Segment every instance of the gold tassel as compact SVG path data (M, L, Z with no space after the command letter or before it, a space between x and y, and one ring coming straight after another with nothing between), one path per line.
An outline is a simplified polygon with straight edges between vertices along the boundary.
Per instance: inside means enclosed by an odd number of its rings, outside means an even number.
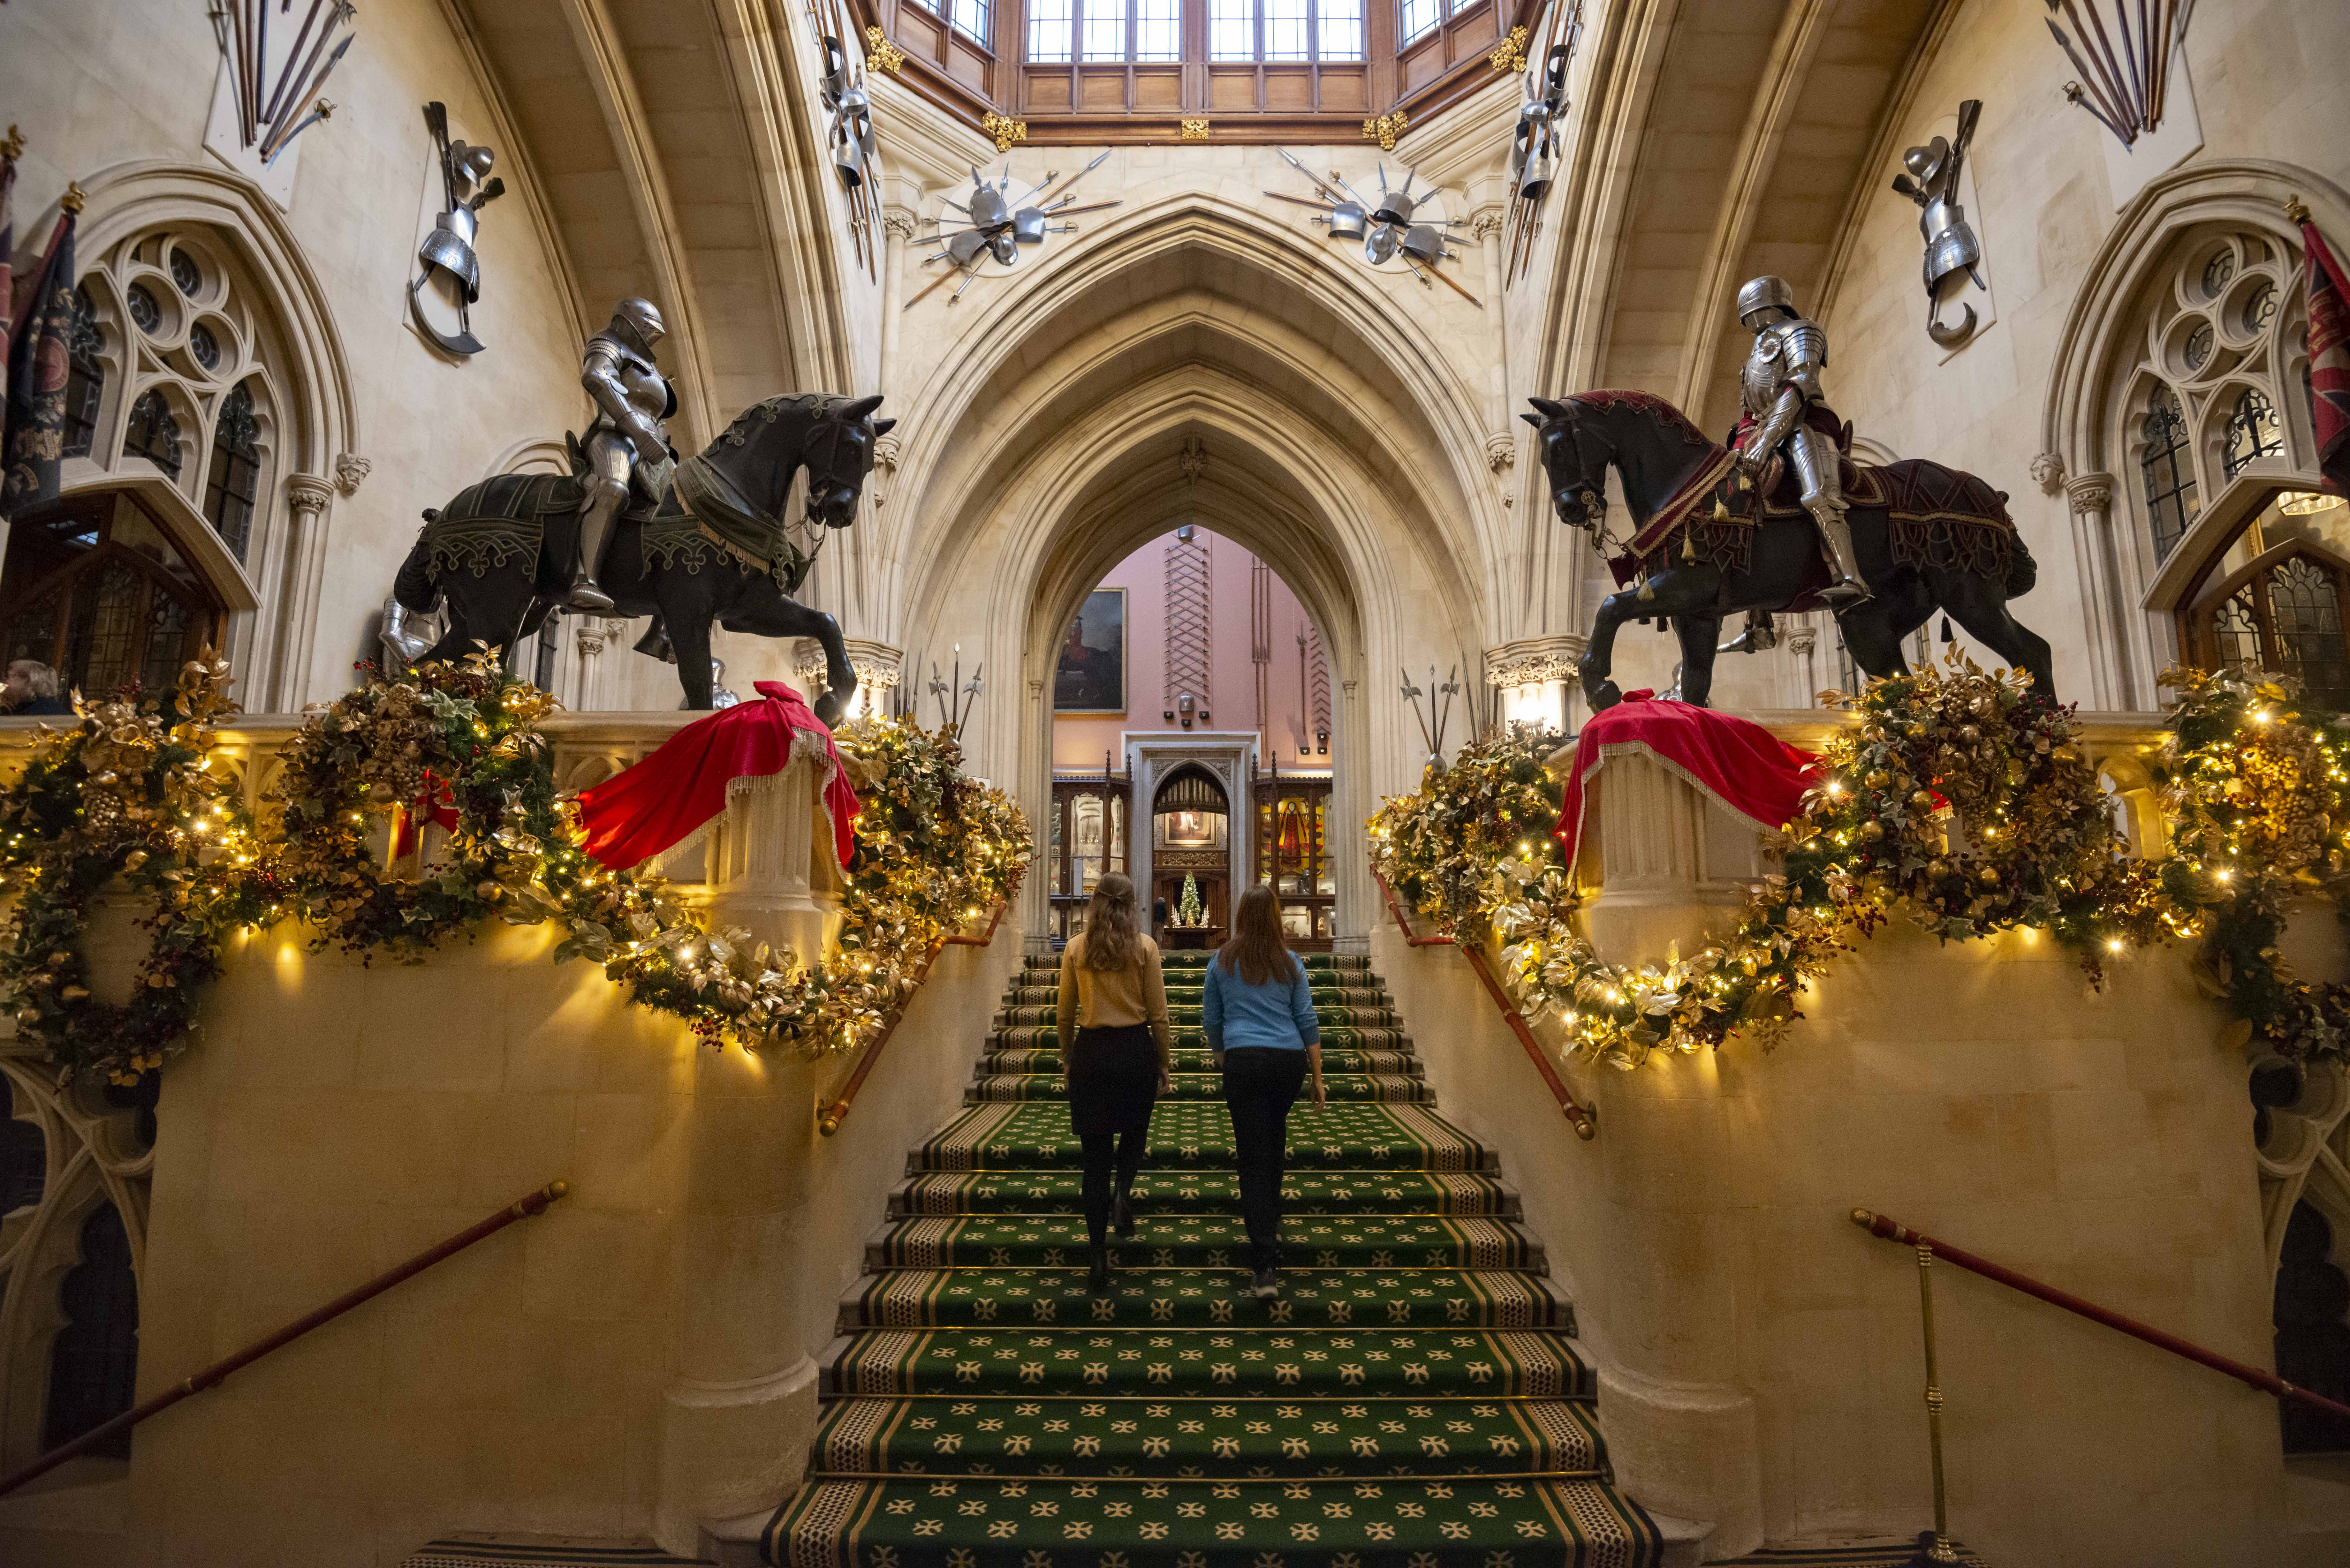
M1693 530L1685 526L1683 532L1683 549L1680 556L1684 562L1693 563L1699 558L1694 548Z

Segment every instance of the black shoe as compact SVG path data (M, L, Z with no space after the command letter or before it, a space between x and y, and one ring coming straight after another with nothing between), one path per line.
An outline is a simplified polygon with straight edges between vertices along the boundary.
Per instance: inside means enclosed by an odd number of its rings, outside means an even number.
M1276 1270L1268 1264L1256 1270L1253 1278L1253 1293L1258 1300L1271 1300L1278 1297L1279 1290Z
M1135 1235L1137 1222L1127 1195L1121 1191L1114 1199L1112 1213L1112 1223L1117 1233L1121 1239L1130 1239Z
M1106 1244L1096 1244L1090 1249L1091 1265L1088 1284L1089 1293L1097 1295L1107 1294L1111 1282L1111 1268L1108 1250Z

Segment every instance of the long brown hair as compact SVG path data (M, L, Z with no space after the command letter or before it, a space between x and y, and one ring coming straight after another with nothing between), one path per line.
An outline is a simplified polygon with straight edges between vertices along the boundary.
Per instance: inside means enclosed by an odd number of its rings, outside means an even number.
M1295 971L1295 961L1287 951L1281 926L1277 898L1272 886L1261 883L1248 888L1241 896L1233 917L1233 935L1219 950L1218 957L1227 971L1248 985L1263 985L1277 979L1288 980Z
M1084 933L1086 967L1097 971L1118 971L1133 964L1140 950L1135 892L1131 880L1122 874L1107 873L1098 877L1094 886Z

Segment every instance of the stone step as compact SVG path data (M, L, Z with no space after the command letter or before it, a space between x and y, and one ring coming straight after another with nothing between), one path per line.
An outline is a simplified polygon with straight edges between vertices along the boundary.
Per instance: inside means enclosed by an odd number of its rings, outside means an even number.
M1547 1270L1542 1245L1510 1220L1417 1215L1287 1216L1282 1227L1284 1262L1297 1268L1375 1270L1519 1269L1539 1273ZM1081 1214L1061 1213L909 1218L887 1222L868 1240L868 1268L1056 1268L1079 1266L1087 1258L1087 1231ZM1247 1235L1237 1215L1140 1216L1137 1236L1113 1241L1113 1254L1128 1267L1157 1268L1239 1269L1247 1257Z
M1492 1171L1499 1165L1493 1151L1423 1106L1357 1101L1293 1112L1287 1165L1295 1169L1415 1169L1442 1172ZM909 1155L908 1173L1077 1167L1081 1156L1065 1101L1000 1102L971 1107ZM1160 1103L1154 1110L1147 1164L1156 1169L1232 1168L1233 1150L1229 1116L1220 1101Z
M1356 1075L1325 1075L1325 1098L1330 1102L1431 1103L1436 1096L1424 1079L1416 1076ZM1014 1075L981 1075L965 1092L965 1103L1066 1101L1068 1086L1058 1074L1028 1073ZM1159 1102L1223 1102L1222 1077L1213 1073L1178 1073L1171 1076L1171 1092L1161 1092Z
M1566 1337L1550 1331L1197 1329L1052 1328L1031 1325L1020 1328L869 1330L836 1339L819 1360L819 1392L826 1397L890 1395L1087 1398L1114 1393L1201 1400L1251 1397L1311 1400L1386 1397L1435 1400L1586 1397L1596 1394L1596 1375Z
M1326 1080L1347 1074L1420 1075L1425 1068L1409 1046L1400 1050L1369 1050L1325 1046L1321 1057ZM1029 1073L1058 1074L1061 1057L1056 1044L1034 1047L993 1047L983 1052L975 1075ZM1214 1054L1203 1047L1178 1046L1173 1054L1174 1072L1201 1074L1217 1071Z
M1409 1171L1325 1171L1291 1169L1284 1177L1283 1201L1284 1214L1433 1214L1517 1220L1523 1215L1519 1193L1492 1176ZM1074 1169L1040 1168L1026 1171L935 1172L908 1179L892 1190L887 1209L890 1216L1074 1212L1081 1200L1081 1174ZM1230 1169L1171 1171L1144 1168L1136 1179L1132 1195L1138 1215L1237 1214L1237 1175Z
M1576 1331L1572 1303L1544 1276L1509 1270L1398 1271L1293 1269L1284 1272L1282 1295L1266 1303L1238 1292L1239 1276L1128 1267L1118 1273L1108 1294L1093 1296L1084 1269L899 1269L864 1275L840 1300L836 1332L846 1335L867 1328L1087 1326L1202 1329L1253 1326L1342 1330L1355 1327L1550 1329L1571 1335Z
M1311 987L1313 1002L1317 1005L1388 1005L1392 1002L1383 984L1366 978L1359 983L1314 983ZM1003 1006L1053 1007L1058 1003L1058 981L1047 985L1013 984L1004 994ZM1180 1005L1200 1006L1203 1002L1204 988L1201 985L1170 981L1165 987L1170 1008Z
M816 1441L810 1473L819 1479L858 1479L910 1473L933 1478L976 1474L1108 1480L1144 1476L1174 1480L1262 1477L1286 1464L1291 1474L1398 1479L1551 1475L1597 1476L1604 1467L1604 1446L1587 1402L1567 1399L1492 1401L1371 1399L1338 1402L1259 1399L1201 1402L1126 1397L1083 1401L1003 1398L951 1399L869 1397L840 1399L827 1408Z
M1373 973L1367 954L1296 953L1310 978L1318 971L1362 973ZM1179 951L1161 949L1162 971L1171 976L1180 971L1203 971L1215 955L1205 951ZM1062 961L1059 954L1028 954L1024 957L1024 973L1057 973Z
M1399 1020L1388 1024L1323 1022L1318 1032L1323 1048L1413 1050L1411 1039ZM1028 1024L997 1024L992 1028L985 1044L987 1049L1058 1049L1057 1022L1048 1020ZM1170 1020L1170 1035L1174 1049L1205 1051L1209 1048L1204 1032L1195 1021Z
M1121 1568L1323 1568L1335 1564L1409 1568L1638 1568L1657 1563L1661 1543L1647 1516L1605 1484L1579 1480L1374 1481L1365 1480L906 1480L813 1481L775 1516L761 1543L767 1561L779 1564L886 1564L889 1568L1093 1568L1105 1561Z

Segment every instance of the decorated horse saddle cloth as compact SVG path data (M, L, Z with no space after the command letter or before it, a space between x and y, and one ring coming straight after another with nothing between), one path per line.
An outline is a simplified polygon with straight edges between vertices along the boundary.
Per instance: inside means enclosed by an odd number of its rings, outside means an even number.
M1994 580L2004 580L2013 548L2014 525L2006 507L2008 496L1978 476L1924 459L1906 459L1884 465L1856 464L1843 457L1839 465L1844 497L1853 512L1880 511L1887 516L1887 547L1897 564L1922 567L1960 567ZM1797 483L1783 458L1774 457L1765 467L1747 504L1729 504L1730 517L1700 518L1694 554L1721 555L1726 543L1720 535L1742 534L1753 523L1808 519ZM1746 556L1739 550L1737 566L1743 570Z

